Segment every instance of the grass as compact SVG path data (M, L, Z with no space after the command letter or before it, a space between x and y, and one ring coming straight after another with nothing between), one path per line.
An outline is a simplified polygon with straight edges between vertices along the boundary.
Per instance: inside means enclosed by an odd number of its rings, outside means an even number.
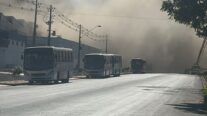
M204 103L206 111L207 109L207 85L206 87L204 87L203 92L204 98Z
M203 90L203 93L206 97L207 93L207 85L206 85Z

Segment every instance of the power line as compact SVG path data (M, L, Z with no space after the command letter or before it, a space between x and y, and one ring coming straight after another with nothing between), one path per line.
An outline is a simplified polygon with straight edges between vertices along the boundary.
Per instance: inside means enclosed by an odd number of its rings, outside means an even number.
M103 17L107 17L120 18L134 19L137 20L147 20L162 21L167 21L170 19L166 18L161 18L147 17L137 16L139 17L127 16L120 16L116 15L102 14L92 14L80 13L76 14L78 13L74 14L69 14L75 16L75 15L79 15L82 16L80 15L90 16L94 16L98 17L96 16L100 17L99 16Z
M56 10L57 16L61 22L63 24L71 29L72 29L78 32L79 30L79 25L81 25L77 23L66 17L65 15L60 12ZM82 25L82 29L81 34L94 41L105 41L103 40L94 39L94 37L98 38L102 38L105 36L101 35L98 35L90 31L88 30L90 29L88 29L83 26ZM72 26L69 26L70 25Z
M68 28L73 30L77 32L79 32L79 25L81 25L68 18L63 14L60 11L56 10L53 12L57 14L57 17L55 18L59 18L58 19L61 23L62 24ZM102 39L94 39L97 38L102 38L106 37L103 35L99 35L92 32L88 29L83 26L82 25L82 29L81 34L94 41L106 41ZM13 5L11 3L7 4L9 3L0 2L0 6L2 6L6 7L20 10L33 12L36 9L30 8L29 8L21 6ZM44 16L46 12L47 11L43 10L43 8L47 8L50 6L48 5L43 3L39 3L38 1L38 15L42 15L39 13L44 13ZM27 0L19 0L21 1L25 3L25 4L29 4L33 5L37 4L33 1Z
M10 4L2 3L0 1L0 6L10 8L12 8L16 10L20 10L25 11L32 12L36 9L32 8L29 8L21 6L18 6ZM38 13L44 13L46 12L42 10L38 10Z

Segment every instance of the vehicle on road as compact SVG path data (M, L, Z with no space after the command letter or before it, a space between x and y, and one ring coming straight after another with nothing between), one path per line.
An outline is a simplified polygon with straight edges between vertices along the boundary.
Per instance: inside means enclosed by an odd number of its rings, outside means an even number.
M120 76L122 68L122 57L120 55L112 54L93 53L91 54L86 54L83 60L84 62L84 69L88 77L110 77L111 75L116 76Z
M35 82L52 82L50 81L57 83L60 81L64 83L65 83L69 82L69 78L72 76L73 68L73 53L72 49L67 48L53 47L44 46L42 47L30 47L25 49L24 52L24 73L26 77L27 77L30 84L34 83Z
M135 74L138 73L145 73L146 71L146 61L140 58L133 58L135 59L131 59L131 72Z

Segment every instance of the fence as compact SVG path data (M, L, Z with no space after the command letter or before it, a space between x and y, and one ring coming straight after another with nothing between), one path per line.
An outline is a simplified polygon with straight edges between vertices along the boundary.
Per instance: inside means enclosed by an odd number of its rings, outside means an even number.
M27 80L26 77L19 75L5 74L0 74L0 82L8 81L12 81L23 80Z

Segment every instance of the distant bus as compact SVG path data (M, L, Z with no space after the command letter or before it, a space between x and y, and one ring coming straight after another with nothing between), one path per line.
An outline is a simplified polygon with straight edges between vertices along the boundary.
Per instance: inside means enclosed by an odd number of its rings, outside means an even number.
M30 84L31 84L35 82L49 82L51 81L57 83L60 81L61 81L64 83L68 83L69 79L72 75L73 69L73 54L72 49L67 48L51 47L46 46L44 47L30 47L25 49L24 52L24 71L26 78L27 76Z
M120 55L110 54L93 53L91 54L86 54L83 61L84 61L84 69L88 77L110 77L111 75L116 76L120 76L122 67L122 57Z
M146 63L146 61L140 58L135 58L131 60L131 72L134 73L145 73Z

